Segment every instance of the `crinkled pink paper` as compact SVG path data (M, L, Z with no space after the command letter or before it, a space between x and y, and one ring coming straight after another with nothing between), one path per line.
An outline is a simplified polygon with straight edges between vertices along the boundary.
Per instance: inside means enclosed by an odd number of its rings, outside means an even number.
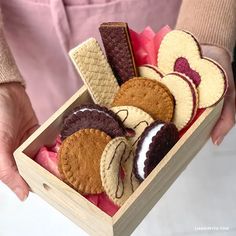
M140 66L146 64L157 65L157 57L159 48L162 40L167 33L171 31L171 28L168 26L164 26L161 30L156 33L149 27L146 27L143 32L139 33L136 32L131 29L129 30L135 58L136 66Z

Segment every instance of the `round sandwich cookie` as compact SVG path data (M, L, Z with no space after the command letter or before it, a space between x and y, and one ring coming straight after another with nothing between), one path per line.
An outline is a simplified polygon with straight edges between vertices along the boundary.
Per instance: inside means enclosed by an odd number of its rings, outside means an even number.
M142 77L156 80L160 81L163 76L162 74L157 67L149 64L145 64L145 65L138 67L140 77Z
M130 137L126 137L130 142L130 143L134 149L135 148L139 139L145 128L151 124L154 120L149 114L142 110L136 107L130 106L116 106L118 107L114 107L110 108L115 114L119 116L125 127L134 131L134 135Z
M119 117L111 111L104 107L98 105L92 104L88 104L86 105L82 105L77 107L70 112L64 119L63 126L61 130L61 136L62 140L63 140L72 134L81 129L91 128L100 130L108 134L112 138L120 136L124 136L126 133L125 129Z
M167 87L158 81L140 77L135 78L131 79L124 83L120 88L114 99L112 106L133 106L143 110L151 116L155 120L161 120L165 122L171 121L173 116L174 110L174 99L171 93Z
M136 177L141 181L145 179L164 157L176 143L178 140L178 131L176 127L173 123L164 123L159 121L155 121L155 122L145 129L138 143L137 148L135 152L134 167L134 172Z
M227 89L228 85L226 75L223 69L214 61L208 58L202 56L201 48L199 44L192 34L184 31L178 30L173 30L166 34L164 38L161 43L158 54L158 67L165 75L174 71L181 73L185 75L191 79L197 87L199 96L199 108L205 108L213 105L217 103L224 95Z
M186 76L182 74L173 72L173 73L168 74L162 78L161 82L169 88L175 99L175 105L174 116L172 121L176 126L179 131L189 124L189 122L193 119L196 114L198 107L198 95L196 87L194 83Z
M83 194L96 194L100 193L104 191L101 180L100 173L100 162L102 154L106 146L112 138L105 133L99 130L93 129L84 129L76 132L63 141L58 153L59 163L59 170L61 174L63 180L71 186L77 191Z
M133 166L134 156L129 142L123 137L117 137L109 142L105 148L103 152L100 164L100 173L102 181L103 186L105 191L111 200L118 206L122 206L124 203L137 188L139 186L139 182L136 178L133 172ZM124 177L122 179L120 171L122 169L124 173Z

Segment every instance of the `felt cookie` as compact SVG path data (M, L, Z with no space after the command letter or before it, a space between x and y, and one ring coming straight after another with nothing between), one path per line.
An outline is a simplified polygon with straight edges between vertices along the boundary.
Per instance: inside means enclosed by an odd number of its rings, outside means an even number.
M74 48L69 52L69 54L75 66L83 81L87 87L94 102L100 105L109 107L113 100L115 95L119 88L118 84L110 66L107 61L98 43L94 38L91 38Z
M134 58L132 46L130 39L128 24L123 22L110 22L106 23L102 23L99 29L106 53L109 64L110 64L114 74L118 80L119 84L123 83L129 79L138 76Z
M72 134L81 129L91 128L100 130L104 132L113 138L120 136L125 136L126 131L123 124L118 116L113 112L104 107L98 105L92 104L85 105L81 105L72 110L64 119L63 126L61 130L61 136L62 140L63 140Z
M65 182L70 184L75 190L83 194L96 194L100 193L104 191L101 180L100 173L100 162L102 154L106 146L112 138L100 130L92 129L83 129L73 134L63 141L58 154L59 160L59 170Z
M165 36L161 43L158 54L158 67L165 75L174 71L184 74L190 78L194 82L197 87L199 96L199 107L203 108L211 106L218 102L224 95L227 89L227 81L225 73L221 67L215 62L207 58L203 57L201 51L200 46L196 39L190 33L178 30L173 30L165 35Z
M174 97L175 99L175 108L174 113L173 122L179 130L180 130L190 123L189 122L194 118L194 117L197 111L198 105L198 95L196 87L192 81L186 76L182 74L178 73L171 73L164 76L161 80L161 82L166 85Z
M139 72L139 76L142 77L156 80L160 81L163 76L162 74L157 67L149 64L145 64L145 65L138 67Z
M130 142L130 143L134 149L135 148L139 139L145 128L151 124L154 120L151 116L142 110L136 107L130 106L120 106L116 107L112 107L111 109L115 114L119 116L125 127L130 128L128 129L134 130L134 136L128 137L127 138Z
M165 123L158 121L154 121L150 126L146 128L141 137L138 143L137 148L135 152L134 167L134 172L136 177L141 181L145 179L164 157L175 144L178 140L178 131L175 125L171 123Z
M174 99L169 90L166 86L161 83L157 81L139 77L137 78L131 79L125 83L121 86L113 101L112 106L124 106L122 105L130 106L134 106L139 108L151 115L154 120L161 120L167 122L172 120L174 109Z
M100 170L102 182L102 184L107 194L112 201L119 206L122 206L124 203L135 190L138 187L139 183L135 177L133 173L133 161L134 157L133 154L132 149L128 141L123 137L117 137L109 142L106 147L102 155L100 166ZM122 167L125 177L121 179L120 171Z

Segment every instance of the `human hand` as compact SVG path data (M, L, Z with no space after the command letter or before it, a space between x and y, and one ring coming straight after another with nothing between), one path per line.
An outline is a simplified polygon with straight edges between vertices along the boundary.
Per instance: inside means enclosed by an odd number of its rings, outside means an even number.
M16 148L38 127L38 123L37 119L33 110L29 99L23 87L20 83L11 83L7 84L0 84L0 180L8 186L22 201L26 199L28 195L29 191L29 187L20 175L13 157L13 153Z
M214 144L219 145L220 145L226 135L232 128L235 124L235 107L236 103L235 96L235 86L233 76L233 72L232 70L230 57L228 53L225 49L214 46L208 45L202 45L203 56L213 59L215 61L220 64L225 71L228 79L229 86L225 96L223 108L220 117L211 133L211 137Z

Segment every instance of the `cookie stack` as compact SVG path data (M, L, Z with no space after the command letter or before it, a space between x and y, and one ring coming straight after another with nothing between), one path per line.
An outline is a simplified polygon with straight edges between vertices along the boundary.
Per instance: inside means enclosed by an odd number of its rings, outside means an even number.
M199 45L194 37L187 32L175 30L168 33L162 40L158 54L158 61L156 65L144 65L138 68L135 66L134 54L127 24L121 22L117 23L103 23L99 28L106 53L105 57L96 39L91 38L70 51L70 56L77 70L88 89L95 104L84 104L76 108L64 117L61 137L63 141L59 153L59 170L64 181L80 193L85 194L96 194L105 192L114 203L121 206L164 157L178 140L178 132L187 126L194 118L198 109L212 106L222 98L227 88L227 81L224 72L219 65L209 59L202 57Z

